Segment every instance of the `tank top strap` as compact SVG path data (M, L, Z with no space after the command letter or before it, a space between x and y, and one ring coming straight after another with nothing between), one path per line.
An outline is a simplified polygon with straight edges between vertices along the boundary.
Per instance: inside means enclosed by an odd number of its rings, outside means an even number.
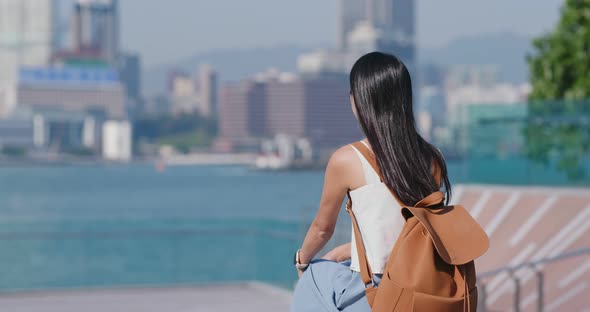
M381 181L380 177L379 176L372 167L359 150L352 145L350 145L355 151L358 157L361 162L365 178L365 180L367 184L371 184L380 183ZM364 142L362 143L366 145Z

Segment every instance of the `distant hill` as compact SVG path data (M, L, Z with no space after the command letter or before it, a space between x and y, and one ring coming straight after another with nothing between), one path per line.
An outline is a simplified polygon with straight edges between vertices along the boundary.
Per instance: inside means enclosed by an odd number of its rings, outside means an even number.
M434 48L426 48L419 50L419 63L433 63L443 65L454 65L495 64L499 66L501 79L509 82L520 83L528 80L528 69L526 61L526 53L532 51L531 37L508 33L498 33L471 37L465 37L454 40L444 47Z
M329 46L327 45L316 47L307 47L292 45L243 49L234 49L214 50L197 54L186 59L182 59L175 63L158 65L145 69L143 77L143 88L146 95L150 95L164 91L167 74L170 70L178 69L194 74L199 65L205 63L210 64L218 71L221 81L236 81L272 67L285 71L296 71L296 57L302 53ZM499 33L479 36L459 38L442 47L419 49L419 63L433 63L443 65L478 64L495 64L499 66L501 79L510 82L519 83L527 81L528 71L525 57L527 52L531 50L531 37L507 33Z
M175 69L179 69L192 74L196 72L200 64L206 63L212 65L218 72L221 81L236 81L262 71L264 71L271 67L284 71L296 71L296 66L297 56L303 53L315 50L318 47L306 47L291 45L281 45L283 46L229 50L214 50L196 54L189 58L181 60L173 64L164 64L148 68L144 71L143 80L143 88L146 95L164 91L167 75L170 70Z

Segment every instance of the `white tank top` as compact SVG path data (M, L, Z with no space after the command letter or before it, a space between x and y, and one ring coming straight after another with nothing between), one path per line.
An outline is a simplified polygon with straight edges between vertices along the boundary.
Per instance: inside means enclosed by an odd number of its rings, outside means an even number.
M401 208L388 189L380 180L378 175L369 163L357 149L353 147L362 164L365 179L367 184L349 192L352 200L352 208L357 220L366 252L368 261L373 273L382 274L388 258L404 224L404 219L401 213ZM351 247L351 269L360 273L358 255L354 233L352 230Z

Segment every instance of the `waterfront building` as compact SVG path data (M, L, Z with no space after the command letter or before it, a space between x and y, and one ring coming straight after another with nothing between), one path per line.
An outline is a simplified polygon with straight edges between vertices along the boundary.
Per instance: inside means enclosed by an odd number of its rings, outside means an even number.
M121 161L126 162L131 160L132 156L132 131L130 123L127 121L109 120L104 123L102 127L102 155L104 159L114 161Z
M264 82L259 82L252 80L245 80L235 84L230 84L222 87L220 91L219 112L219 129L220 139L216 144L224 149L239 150L243 146L246 148L256 147L260 138L264 137L267 133L267 105L266 86Z
M221 89L220 108L220 139L239 145L247 142L251 144L259 144L260 140L278 135L286 135L295 139L300 138L308 140L313 148L317 150L329 150L360 138L361 134L351 110L348 92L348 82L345 75L333 76L298 77L293 75L276 73L272 75L267 74L260 76L258 80L252 79L243 81L238 84L225 86Z
M19 107L39 110L54 109L75 112L89 112L106 116L108 118L126 118L124 89L116 72L110 69L94 68L84 68L64 67L60 68L48 67L24 67L20 69L16 90L16 102Z
M33 120L29 118L10 118L8 119L0 119L0 151L7 148L13 148L26 149L34 147L34 133Z
M35 147L56 152L64 152L81 149L99 150L100 146L99 140L100 136L99 124L103 121L97 116L93 116L84 112L68 111L57 109L40 109L36 111L31 111L31 118L33 122L34 130L33 134L34 138Z
M348 90L348 82L345 75L339 77L324 77L320 76L308 77L285 81L278 80L267 82L268 123L267 134L271 136L279 134L286 134L294 137L307 138L315 149L330 149L353 141L362 137L351 109Z

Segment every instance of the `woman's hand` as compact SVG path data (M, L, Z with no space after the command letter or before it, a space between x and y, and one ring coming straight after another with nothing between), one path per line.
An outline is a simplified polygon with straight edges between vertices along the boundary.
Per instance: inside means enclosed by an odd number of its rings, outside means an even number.
M342 245L335 248L326 254L322 259L338 262L341 262L347 260L351 258L351 247L350 242L346 244Z
M304 272L305 271L303 271L299 269L297 269L298 278L302 278L301 277Z

